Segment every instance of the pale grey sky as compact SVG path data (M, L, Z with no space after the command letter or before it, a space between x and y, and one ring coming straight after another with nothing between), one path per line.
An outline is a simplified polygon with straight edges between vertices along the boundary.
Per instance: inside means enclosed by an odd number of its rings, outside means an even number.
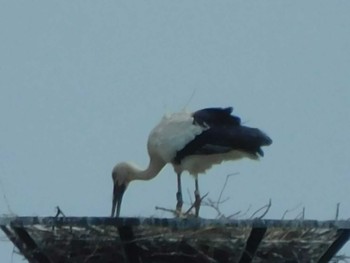
M185 107L192 110L210 106L233 106L246 125L260 128L272 137L274 144L264 149L265 157L259 162L245 160L216 167L200 178L201 191L216 199L228 173L240 172L229 181L225 194L231 198L221 207L225 213L230 214L251 207L250 214L272 199L272 207L266 218L281 218L286 209L297 208L285 217L294 219L305 206L307 219L334 220L336 204L340 201L340 218L350 218L349 188L350 80L350 1L163 1L23 1L1 1L0 6L0 213L4 215L14 213L20 216L53 216L57 205L69 216L106 216L110 214L112 185L111 170L118 161L131 160L145 167L148 162L146 143L149 132L164 113L181 110ZM176 177L170 165L152 182L137 182L131 185L125 195L122 216L171 216L154 210L154 206L175 207ZM1 233L0 254L1 262L22 262L22 257L12 254L13 245ZM183 183L185 201L189 202L186 188L193 194L194 180L185 174ZM214 211L204 207L201 212L203 217L211 218L216 215ZM345 251L350 254L349 244Z

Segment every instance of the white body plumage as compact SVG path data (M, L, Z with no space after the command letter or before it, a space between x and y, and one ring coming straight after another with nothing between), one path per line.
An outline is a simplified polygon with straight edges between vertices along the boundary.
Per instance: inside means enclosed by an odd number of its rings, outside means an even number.
M172 162L175 157L177 152L183 148L198 135L202 133L206 128L193 124L193 117L190 112L184 111L180 111L182 112L165 115L158 124L154 128L150 133L148 139L148 144L147 144L149 155L152 156L156 155L167 163Z

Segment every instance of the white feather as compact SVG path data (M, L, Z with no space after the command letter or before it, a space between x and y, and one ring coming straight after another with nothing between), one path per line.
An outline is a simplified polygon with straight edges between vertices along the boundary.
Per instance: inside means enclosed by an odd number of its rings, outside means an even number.
M180 165L174 165L174 168L177 173L184 171L188 171L192 175L196 176L200 174L204 173L214 165L222 163L224 161L233 160L237 160L245 157L247 158L256 160L258 157L254 155L244 152L238 150L234 150L227 153L218 154L204 155L194 155L185 157L182 161Z
M169 115L165 115L160 122L151 132L149 136L148 143L148 151L151 157L152 156L156 155L164 161L168 163L172 161L178 151L191 141L198 135L202 133L206 128L193 124L193 118L190 112L184 111L180 111L182 112L174 113Z

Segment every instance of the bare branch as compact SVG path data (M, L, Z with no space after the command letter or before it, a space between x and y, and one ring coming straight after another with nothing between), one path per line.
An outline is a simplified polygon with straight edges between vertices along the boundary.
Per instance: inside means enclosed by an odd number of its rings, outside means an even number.
M269 200L269 203L265 205L257 210L251 215L250 219L254 218L255 215L264 209L265 209L264 213L259 217L257 218L261 219L267 214L271 206L271 197Z
M209 199L208 197L207 201L203 202L203 205L206 206L207 206L214 209L217 213L217 214L216 218L220 218L223 215L221 211L220 210L219 205L217 205L217 202L212 200L213 199Z
M232 214L226 217L227 219L231 219L240 214L242 212L240 211L237 212Z
M191 207L183 214L188 215L193 208L194 208L195 204L195 201L191 206ZM200 202L202 202L205 197L208 196L209 192L207 193L200 198Z
M294 211L300 207L301 205L301 203L299 203L299 204L294 207L295 208L285 210L285 212L283 214L281 219L283 220L285 218L286 214Z
M305 219L305 207L303 207L302 212L301 212L294 218L297 219L303 219L301 220Z
M178 210L177 212L176 210L162 207L156 206L155 209L158 210L159 210L172 213L175 216L179 216ZM184 214L185 216L189 215L192 209L194 208L195 204L194 202L190 207ZM209 193L207 193L201 197L200 201L202 202L204 198L208 196Z
M239 211L232 214L227 217L229 219L233 219L231 218L235 217L240 214L240 217L245 217L243 216L247 215L250 210L252 206L251 203L246 210L242 213L242 211Z
M236 172L234 173L228 174L226 177L225 182L222 188L217 201L217 206L221 201L221 199L224 191L227 185L228 181L230 178L231 177L235 175L237 175L240 173Z
M221 218L226 216L221 212L220 208L219 204L220 205L226 202L231 198L229 197L225 197L227 198L222 199L224 191L227 185L230 178L231 177L240 173L237 172L235 173L227 174L226 177L224 184L221 189L220 193L217 200L215 201L211 199L207 199L207 201L202 203L204 204L203 205L207 206L215 210L217 214L216 217L217 218Z
M96 246L94 250L90 255L86 256L85 261L84 259L84 263L89 262L89 260L95 256L97 251L98 251L99 247L99 244L96 244Z
M241 214L241 217L243 217L247 215L250 210L251 210L252 206L250 203L249 205L245 212Z
M335 220L338 220L339 216L340 203L337 203L336 213L335 218Z
M192 199L192 195L189 189L187 187L187 193L189 197L190 203L191 205L193 203Z
M154 208L157 210L159 210L172 213L173 214L176 216L177 216L177 214L176 210L172 209L165 208L157 206Z
M66 216L60 208L59 206L56 206L56 211L57 211L55 216L54 217L56 218L60 215L64 216L62 217L66 217Z
M5 191L5 187L4 187L2 179L0 177L0 189L3 194L3 198L5 203L7 207L7 209L10 215L13 216L17 216L13 211L11 208L10 203L8 199Z

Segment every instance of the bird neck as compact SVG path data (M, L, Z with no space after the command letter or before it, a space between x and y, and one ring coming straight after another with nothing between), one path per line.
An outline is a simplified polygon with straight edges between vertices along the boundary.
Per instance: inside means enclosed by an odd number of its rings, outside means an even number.
M135 170L134 173L133 179L136 180L149 180L155 177L162 169L165 165L166 163L163 161L157 158L151 158L148 167L144 170Z

